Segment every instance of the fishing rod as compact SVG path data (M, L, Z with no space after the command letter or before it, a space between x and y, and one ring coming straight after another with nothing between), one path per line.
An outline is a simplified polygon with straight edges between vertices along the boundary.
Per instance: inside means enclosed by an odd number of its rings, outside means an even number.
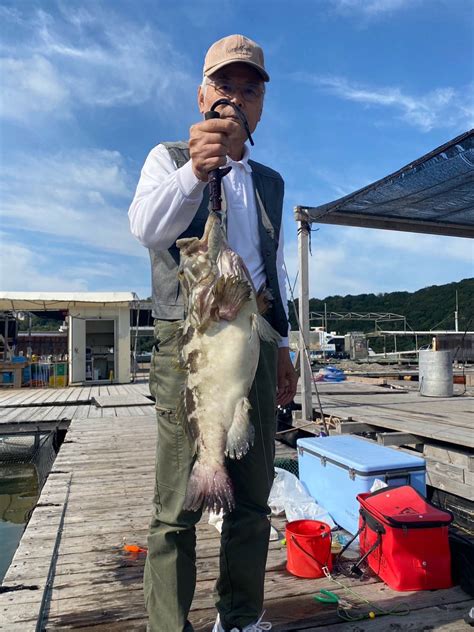
M214 169L209 172L209 195L211 202L212 211L219 213L222 211L222 200L221 181L223 177L229 173L231 166ZM228 99L224 98L220 98L213 103L209 111L205 113L205 120L220 118L220 114L215 109L221 105L231 106L234 110L239 120L246 132L248 139L253 147L254 143L251 135L246 116L240 107Z

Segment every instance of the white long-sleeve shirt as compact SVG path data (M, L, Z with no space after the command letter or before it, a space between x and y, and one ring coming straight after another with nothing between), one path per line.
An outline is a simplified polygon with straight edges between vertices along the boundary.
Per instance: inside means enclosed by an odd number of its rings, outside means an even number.
M145 162L133 201L128 212L132 234L146 247L158 250L167 250L190 225L201 203L206 184L197 178L192 169L191 160L178 169L165 146L159 145L152 149ZM261 253L256 203L249 161L249 149L245 146L243 158L239 161L233 161L228 157L227 164L233 168L222 180L227 207L227 239L231 248L241 256L248 269L255 287L259 289L266 281L264 262ZM286 288L283 261L283 224L280 231L276 260L280 293L286 315L288 316ZM281 340L280 346L288 346L288 337Z

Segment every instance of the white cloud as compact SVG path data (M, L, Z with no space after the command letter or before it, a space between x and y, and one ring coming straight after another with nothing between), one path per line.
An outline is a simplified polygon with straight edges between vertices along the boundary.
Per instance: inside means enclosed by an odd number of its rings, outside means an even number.
M93 15L86 10L69 9L56 18L44 11L19 17L18 11L5 15L15 22L17 37L3 43L2 81L6 86L0 111L3 116L28 123L31 113L55 113L61 117L80 106L112 107L117 106L134 106L150 101L156 101L158 113L169 113L176 102L188 103L195 82L191 79L185 58L173 48L166 33L153 28L119 20L111 11L103 15L96 9Z
M67 106L70 95L69 90L62 80L54 66L46 59L38 54L26 59L18 59L7 57L0 59L0 74L2 78L2 94L0 110L5 118L16 120L25 120L31 112L48 114L56 109L63 115L67 113Z
M318 232L312 233L312 254L309 258L309 289L310 297L322 298L333 295L388 292L404 290L413 291L429 285L446 283L472 276L474 260L474 246L469 239L416 234L412 233L356 228L322 226ZM292 285L299 270L297 241L289 241L285 246L285 258ZM298 297L298 283L294 294Z
M370 87L350 81L342 77L316 76L297 73L294 78L304 81L333 94L345 100L357 102L367 106L377 106L383 108L390 108L399 112L399 117L407 123L425 132L438 128L457 126L468 129L474 124L474 108L469 106L470 100L467 95L473 92L473 86L468 86L462 90L457 90L451 87L438 88L420 96L414 96L403 93L399 87Z
M436 258L439 266L444 259L467 264L466 276L471 276L474 263L474 245L470 239L420 234L405 232L374 230L348 229L347 238L352 242L361 245L370 243L372 249L379 252L387 251L398 254L401 261L406 254L416 255L426 259Z
M26 243L21 237L17 239L13 233L0 232L0 239L2 254L0 261L0 291L135 291L140 297L145 298L150 294L150 289L145 284L148 279L148 260L139 261L135 258L117 257L112 253L82 248L78 257L77 250L68 249L66 245L59 245L54 242L46 245L38 240L33 244Z
M360 189L369 184L372 180L364 178L349 176L345 173L343 178L341 178L341 173L329 169L317 168L313 168L312 171L317 178L331 187L337 197L343 197Z
M417 3L416 0L331 0L332 3L339 12L344 13L360 13L368 17L377 16L381 14L390 13L396 10L407 8L411 8Z
M127 212L133 193L133 186L119 152L100 150L82 150L68 153L64 152L52 155L18 155L3 169L1 174L2 222L4 227L13 229L21 226L23 230L35 231L63 239L65 244L69 242L110 252L143 257L147 252L130 234Z
M87 284L85 279L77 278L73 275L67 277L63 274L58 274L56 269L50 266L50 273L46 271L48 267L48 258L39 251L35 251L22 244L12 242L0 233L0 240L2 244L2 264L0 268L0 287L2 291L37 291L41 290L56 291L87 291Z
M309 296L321 298L336 294L357 294L373 290L368 289L371 283L366 274L360 275L360 269L363 265L363 255L359 252L355 261L354 252L346 243L323 244L312 236L313 243L312 254L309 258ZM299 294L299 263L297 242L288 242L285 246L285 260L291 285L294 286L294 294L296 298ZM291 300L290 291L287 298Z

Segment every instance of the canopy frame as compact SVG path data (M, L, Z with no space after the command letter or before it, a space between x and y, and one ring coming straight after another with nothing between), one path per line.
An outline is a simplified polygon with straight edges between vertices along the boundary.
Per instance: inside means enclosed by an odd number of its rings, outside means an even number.
M309 339L309 314L308 259L309 237L312 223L381 229L467 238L474 238L474 130L471 129L395 172L363 188L335 201L315 207L298 205L294 210L294 217L297 224L299 263L299 351L301 378L302 420L312 420L312 371L307 351Z

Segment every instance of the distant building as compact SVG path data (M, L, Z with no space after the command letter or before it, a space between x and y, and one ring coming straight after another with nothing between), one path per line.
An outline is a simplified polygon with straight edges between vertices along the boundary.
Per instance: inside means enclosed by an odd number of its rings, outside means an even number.
M68 332L62 332L46 331L44 332L33 332L30 334L27 332L18 332L16 342L16 354L27 356L28 353L38 356L48 356L65 357L68 352Z

